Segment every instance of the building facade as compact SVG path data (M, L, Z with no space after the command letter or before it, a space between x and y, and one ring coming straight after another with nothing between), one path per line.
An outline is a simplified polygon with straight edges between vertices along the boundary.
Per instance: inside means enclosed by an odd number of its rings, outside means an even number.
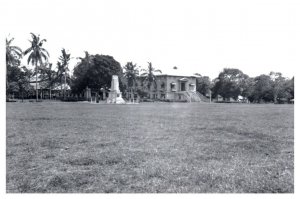
M179 101L189 100L187 96L190 93L196 93L196 77L192 76L185 76L165 75L157 75L156 78L156 85L152 85L150 91L150 98L153 99L165 99Z
M148 99L157 100L174 101L197 102L201 101L200 95L196 90L196 76L170 75L172 74L156 74L156 83L151 85L149 89L140 79L137 83L137 88L144 91L148 94ZM130 99L132 94L128 91L126 94L126 98ZM135 93L134 98L138 95Z

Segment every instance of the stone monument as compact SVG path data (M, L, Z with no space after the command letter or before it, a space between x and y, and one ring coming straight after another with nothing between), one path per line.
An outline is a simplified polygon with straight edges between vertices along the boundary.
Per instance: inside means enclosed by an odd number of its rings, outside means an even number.
M91 89L87 87L86 88L84 94L84 98L88 101L90 101L92 97L91 94Z
M118 76L114 75L112 76L111 87L108 98L107 99L107 103L114 104L125 104L125 102L123 98L122 99L122 94L119 89L119 83Z

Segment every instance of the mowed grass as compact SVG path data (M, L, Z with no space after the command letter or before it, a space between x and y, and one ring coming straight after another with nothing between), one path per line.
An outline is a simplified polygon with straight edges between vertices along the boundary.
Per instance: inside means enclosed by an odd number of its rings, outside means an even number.
M8 193L23 192L31 193L36 192L81 192L109 193L113 192L134 193L139 192L146 193L161 192L200 193L253 192L294 192L294 105L269 105L182 103L145 103L137 105L101 105L81 103L43 102L41 103L7 103L7 135L6 155L7 163L7 170L6 188Z

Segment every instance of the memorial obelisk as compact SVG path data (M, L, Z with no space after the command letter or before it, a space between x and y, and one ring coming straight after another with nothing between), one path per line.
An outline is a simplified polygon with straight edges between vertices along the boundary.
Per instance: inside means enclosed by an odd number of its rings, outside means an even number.
M114 75L112 76L111 87L108 98L107 99L107 103L114 104L124 104L125 102L123 98L122 99L122 94L119 89L119 83L118 76Z

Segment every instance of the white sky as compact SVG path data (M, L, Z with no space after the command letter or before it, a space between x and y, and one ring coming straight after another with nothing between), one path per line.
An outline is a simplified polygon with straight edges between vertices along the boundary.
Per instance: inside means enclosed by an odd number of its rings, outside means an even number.
M295 75L295 68L299 66L300 49L299 12L300 1L253 0L249 1L234 0L218 1L214 0L206 1L194 1L190 0L174 1L151 1L125 0L121 1L112 0L108 1L76 0L70 1L48 0L26 0L20 1L6 0L1 5L2 9L0 16L3 20L3 25L5 32L5 36L15 37L14 44L19 46L24 50L29 47L30 31L48 39L44 46L50 53L50 61L55 64L62 48L66 48L70 52L72 57L83 57L85 49L92 54L106 54L111 55L124 66L127 61L132 61L143 67L147 67L147 62L151 61L154 67L161 69L164 74L176 66L187 73L198 73L215 78L224 67L231 67L238 68L251 77L272 71L282 72L284 76L291 77ZM75 58L70 65L71 70L77 61Z

